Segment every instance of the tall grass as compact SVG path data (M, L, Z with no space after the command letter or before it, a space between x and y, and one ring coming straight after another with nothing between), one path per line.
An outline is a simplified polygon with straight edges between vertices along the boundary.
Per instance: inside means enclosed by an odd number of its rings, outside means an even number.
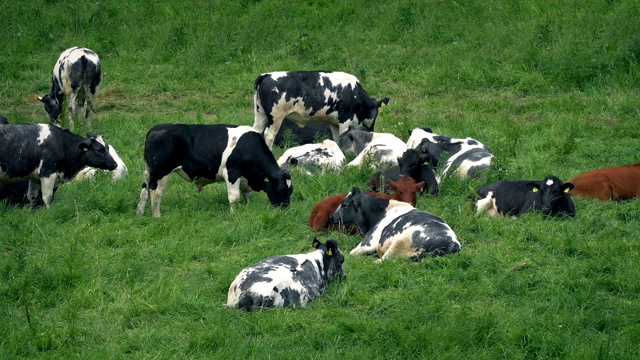
M222 2L76 1L61 1L2 2L0 37L4 48L0 55L0 112L14 122L46 122L48 117L35 97L49 91L52 67L61 51L75 44L91 48L100 55L105 73L93 127L116 148L131 172L123 182L113 183L105 173L93 180L62 185L50 209L32 210L0 206L0 358L270 358L386 358L491 359L568 358L631 359L640 357L639 202L608 203L576 198L576 219L548 219L533 213L516 220L476 216L467 198L473 188L502 179L540 179L551 173L565 180L589 169L637 162L640 145L640 22L640 5L635 1L365 1L312 0L295 3L276 0ZM346 253L362 238L338 233L312 234L305 221L317 200L363 185L372 173L366 169L347 169L312 177L293 172L294 193L290 210L273 209L262 192L230 214L224 185L214 183L198 193L193 185L172 177L163 204L163 218L134 217L143 171L142 155L145 132L155 124L172 122L252 124L252 84L257 75L270 70L345 70L358 76L371 96L392 98L379 117L377 129L406 139L411 128L426 126L449 136L476 138L491 147L498 161L483 179L444 182L438 198L421 197L417 206L444 218L456 232L464 246L458 255L412 262L400 260L374 264L371 258L345 256L346 281L332 284L324 296L304 309L274 309L248 313L224 308L228 286L240 270L270 255L308 252L313 238L336 238ZM86 132L81 121L76 130Z

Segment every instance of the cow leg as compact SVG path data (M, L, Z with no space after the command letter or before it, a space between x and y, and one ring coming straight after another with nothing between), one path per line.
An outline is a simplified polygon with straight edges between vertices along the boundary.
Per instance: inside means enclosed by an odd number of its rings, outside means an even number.
M42 193L43 202L47 208L48 208L53 200L53 194L57 176L52 175L47 178L40 178L40 189Z
M499 214L496 207L495 200L491 192L486 196L486 197L477 201L476 206L477 210L476 215L478 215L483 212L487 211L488 216L494 218L498 216Z
M330 124L330 128L332 133L333 140L337 143L339 139L341 132L342 129L338 126L333 124ZM345 130L346 132L346 129Z
M37 198L40 191L41 185L40 181L36 180L31 180L30 179L27 193L27 197L29 201L30 207L31 209L35 208Z
M270 150L271 150L276 136L279 131L280 128L285 117L284 116L282 117L276 117L273 119L273 123L264 130L264 135L265 141Z
M405 234L398 237L394 238L387 239L381 248L378 249L378 254L382 256L375 262L381 262L385 260L396 258L410 258L419 254L420 252L412 247L413 242L411 238L411 234Z
M228 199L230 206L230 211L234 214L236 205L240 199L240 193L242 177L238 178L235 183L231 183L228 179L228 176L226 170L224 170L223 173L227 187Z
M76 115L76 107L77 95L78 95L76 91L72 91L68 99L68 106L67 110L69 122L69 129L73 131L74 129L74 122Z
M164 177L157 181L157 185L155 189L150 189L151 204L152 212L152 216L157 217L161 216L160 210L160 206L163 195L169 180L169 175L164 176Z

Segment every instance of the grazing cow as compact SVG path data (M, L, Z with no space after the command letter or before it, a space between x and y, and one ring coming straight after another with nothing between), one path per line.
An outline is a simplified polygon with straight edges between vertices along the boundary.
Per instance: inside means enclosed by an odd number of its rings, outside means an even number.
M603 201L616 200L625 200L633 198L640 197L640 163L630 165L604 168L585 172L567 181L575 186L571 194L574 195L591 197Z
M389 98L378 101L373 98L369 97L355 76L341 72L301 71L297 72L276 72L261 74L254 83L254 108L255 112L254 129L264 134L267 145L271 148L284 119L288 118L301 126L316 122L325 122L330 124L333 140L337 142L340 134L347 130L350 125L355 125L362 123L367 130L373 131L375 122L380 108L388 104Z
M323 244L314 237L313 246L316 250L306 254L276 256L265 259L250 267L243 269L231 284L228 293L227 307L251 310L261 307L275 307L304 306L324 293L330 280L345 278L342 267L344 257L339 248L337 241L331 239Z
M108 144L100 134L88 134L88 136L94 138L100 143L104 145L107 149L112 158L116 161L117 165L116 169L112 171L112 181L116 181L124 179L128 173L128 169L126 165L123 161L119 156L116 150L109 144ZM76 175L75 179L78 180L89 179L93 178L95 174L97 169L91 167L87 167L82 170Z
M389 193L389 188L386 183L383 190L381 185L382 179L387 179L396 180L403 176L409 176L417 182L423 182L427 185L422 188L421 194L429 193L433 196L438 196L438 186L433 169L426 156L419 154L415 149L407 149L398 160L398 166L394 166L384 171L377 171L369 180L365 186L374 192L378 192L382 190Z
M93 138L83 137L49 124L2 124L0 128L0 183L7 183L29 179L28 194L30 206L35 207L39 191L42 191L42 201L48 208L52 200L55 187L74 178L79 171L85 167L89 166L111 171L115 169L117 165L104 146Z
M160 217L160 203L171 173L176 172L184 179L195 183L199 189L212 182L226 181L228 200L231 205L231 211L240 198L241 191L246 201L253 191L265 191L271 203L275 206L289 207L292 190L291 178L288 171L280 168L261 135L248 126L240 126L219 124L207 125L161 124L150 129L146 137L144 156L146 167L139 203L137 207L136 216L143 216L150 195L153 216Z
M314 231L318 231L326 229L331 230L339 230L340 226L330 224L329 220L331 216L341 204L348 194L339 194L327 198L317 203L312 210L309 220L309 225ZM391 180L387 180L388 186L390 190L396 193L390 194L367 192L366 194L378 197L384 199L389 199L406 202L415 207L417 203L417 192L424 186L425 182L416 183L414 179L408 176L403 176L395 182ZM354 234L358 230L355 226L345 230Z
M275 138L275 143L278 147L283 148L290 142L293 144L303 145L322 141L326 139L332 139L331 126L327 123L323 122L315 123L310 123L302 127L295 122L285 118ZM290 132L290 136L287 136L287 132Z
M439 161L446 160L445 166L440 166L441 169L436 176L438 183L442 181L444 177L449 175L450 172L454 172L461 179L480 176L481 171L489 167L494 157L488 147L473 138L451 138L447 136L437 135L425 132L426 137L422 139L416 149L419 153L427 155L429 161L434 167L438 167ZM444 160L442 159L443 153L447 154Z
M417 209L407 203L393 200L387 200L364 194L355 186L330 218L332 224L356 225L364 235L364 239L349 253L353 255L372 254L377 253L380 257L378 263L386 259L399 258L410 258L417 261L429 254L440 255L455 253L460 250L460 244L455 233L442 219L428 212Z
M555 176L547 176L543 181L511 180L504 180L483 186L476 192L479 196L476 205L478 215L486 210L490 217L496 217L500 215L516 217L528 211L541 212L546 215L564 214L575 217L575 207L569 195L574 186L571 182L564 183Z
M406 145L403 141L392 134L388 133L377 133L364 130L358 129L352 127L340 135L338 144L345 154L358 154L353 160L346 165L351 166L360 166L368 161L372 161L372 165L380 167L391 166L397 165L397 159L403 154L406 149Z
M332 168L337 169L344 163L345 157L338 145L332 140L327 139L318 144L306 144L288 149L277 161L279 166L294 165L305 169L306 174L311 175L327 168Z
M91 112L95 112L95 101L103 75L99 59L96 53L89 49L78 47L73 47L64 51L59 57L54 67L52 79L52 87L51 92L43 97L37 97L43 103L52 123L56 123L62 111L62 105L65 95L68 99L69 129L74 130L74 120L84 112L88 129L92 129ZM84 109L85 99L88 103L88 108Z

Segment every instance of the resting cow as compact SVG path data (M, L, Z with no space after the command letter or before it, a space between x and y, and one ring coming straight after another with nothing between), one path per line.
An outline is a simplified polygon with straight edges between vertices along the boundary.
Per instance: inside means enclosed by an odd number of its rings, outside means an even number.
M136 216L143 216L149 197L151 197L152 216L160 217L160 203L171 173L176 172L184 179L195 183L199 189L213 182L226 181L228 200L233 211L233 205L239 201L241 192L246 201L253 191L265 191L271 203L275 206L288 207L293 189L289 172L279 167L272 153L266 145L262 136L250 127L220 124L208 125L162 124L150 129L146 137L144 156L146 167L139 203L137 207Z
M564 183L555 176L547 176L544 180L540 181L516 180L518 181L504 180L483 186L476 192L479 196L476 205L478 215L486 210L490 217L496 217L500 215L509 216L518 216L528 211L541 212L546 215L564 214L573 217L575 216L575 207L569 195L574 186L571 182Z
M332 139L331 126L327 123L323 122L315 123L309 123L302 127L295 122L286 118L285 118L275 138L275 143L278 147L283 148L287 146L294 146L320 142L326 139Z
M355 76L341 72L299 71L295 72L276 72L261 74L254 83L254 106L255 116L253 128L264 135L267 145L271 148L284 119L287 118L302 126L316 122L325 122L330 124L333 140L337 142L340 134L347 130L350 125L356 125L361 122L367 130L373 131L379 108L388 103L388 98L378 101L373 98L369 97Z
M41 191L43 202L48 208L53 198L54 187L73 179L79 171L88 166L110 171L116 169L117 165L104 146L95 139L80 136L50 124L1 124L0 129L0 183L5 183L29 180L28 197L30 206L35 208L39 191Z
M374 192L378 192L382 190L385 192L390 192L386 182L383 190L381 185L382 179L387 179L396 180L404 176L408 176L412 178L417 182L424 182L426 185L422 187L422 194L428 193L436 197L438 193L438 186L433 169L426 156L418 154L417 150L411 149L407 149L398 160L398 165L390 168L384 171L377 171L369 180L365 186Z
M86 48L73 47L64 51L58 58L53 71L51 92L43 97L37 97L43 103L52 123L57 122L62 110L63 99L67 96L69 124L70 129L74 130L74 120L84 113L88 129L92 129L91 113L95 111L95 101L103 75L99 59L96 53ZM84 109L86 99L88 107Z
M594 170L585 172L569 180L575 186L571 194L577 196L585 196L594 198L603 201L616 200L625 200L640 197L640 163L630 165L613 167Z
M331 230L339 230L341 226L331 225L329 221L331 216L341 204L348 194L339 194L324 199L317 203L312 210L309 220L309 225L314 231L318 231L326 229ZM371 192L367 192L366 194L378 197L384 199L389 199L406 202L415 207L417 203L417 192L424 187L424 182L416 183L414 179L408 176L399 178L396 182L387 179L389 189L396 193L390 194ZM356 232L353 227L345 230L347 232Z
M337 144L332 140L327 139L318 144L307 144L287 149L284 153L277 161L279 166L293 165L303 169L309 175L322 171L327 168L331 168L336 169L342 166L345 160L345 156Z
M338 143L345 155L350 154L354 154L358 155L346 166L360 166L370 161L372 166L383 167L397 165L397 159L403 154L406 149L405 143L394 135L389 133L376 133L351 127L345 132L341 134Z
M276 256L265 259L250 267L243 269L231 284L228 292L227 307L251 310L261 307L276 307L303 306L316 299L324 293L330 280L345 278L342 266L345 258L339 249L337 241L330 239L325 244L313 239L313 246L316 250L306 254Z
M379 262L386 259L399 258L410 258L417 261L429 254L440 255L455 253L460 250L460 244L455 233L442 219L428 212L417 209L407 203L393 200L387 200L364 194L355 186L331 217L330 222L335 225L342 223L346 226L356 225L364 235L364 239L349 253L353 255L372 254L377 253L380 257Z

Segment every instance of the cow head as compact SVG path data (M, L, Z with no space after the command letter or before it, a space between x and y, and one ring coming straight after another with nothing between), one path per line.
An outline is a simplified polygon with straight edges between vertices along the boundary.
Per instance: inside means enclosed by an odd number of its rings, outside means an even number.
M42 102L47 113L49 114L51 123L55 123L58 120L62 111L62 102L54 94L50 93L42 97L38 97L38 100Z
M323 251L323 267L326 273L326 277L328 281L335 279L342 279L345 277L342 266L345 258L338 246L338 242L333 239L329 239L326 243L322 243L315 237L312 244L314 248Z
M421 143L416 147L416 151L423 157L423 162L428 162L433 167L437 167L441 158L442 154L444 151L442 147L437 143L432 142L427 139L422 139Z
M360 198L364 195L359 188L353 187L350 193L349 193L330 217L329 224L351 227L355 226L359 227L364 224L364 216L362 209L360 209Z
M570 183L564 183L558 178L554 176L547 176L541 183L531 182L527 184L528 189L536 194L536 210L540 211L547 215L551 215L559 213L564 213L572 217L575 217L575 207L569 194L574 187L574 184Z
M83 165L110 171L115 170L118 165L114 159L113 159L104 145L103 145L93 137L89 137L84 139L79 143L78 147L82 154Z
M386 180L390 190L394 191L396 194L395 200L406 202L415 207L417 202L417 192L421 190L424 187L425 183L424 181L417 183L412 177L408 176L402 176L396 183L390 179Z
M415 149L407 149L398 159L398 164L400 171L400 176L410 176L416 178L418 178L420 174L422 165L425 163L428 165L428 159L426 155L422 155L418 153Z
M268 175L264 180L264 189L272 205L287 208L290 204L290 197L293 191L293 186L291 180L291 175L287 169L282 168L275 176Z
M371 98L372 103L369 107L369 112L366 116L361 122L364 128L368 131L374 132L375 122L377 118L379 112L379 108L384 108L389 102L389 98L385 98L380 101L374 100L376 99Z
M366 147L368 143L372 141L373 133L369 131L360 129L350 126L349 129L341 134L338 141L338 145L344 154L359 154Z

